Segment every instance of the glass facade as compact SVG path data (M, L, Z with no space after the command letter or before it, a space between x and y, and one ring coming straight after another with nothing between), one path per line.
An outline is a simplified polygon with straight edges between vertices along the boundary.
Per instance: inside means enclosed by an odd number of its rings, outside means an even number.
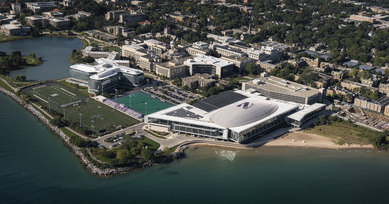
M198 136L211 137L222 139L224 130L222 129L198 125L185 123L180 122L170 121L154 118L149 117L148 119L148 123L151 124L155 124L166 125L170 127L170 131L177 132L175 133L189 134Z
M71 77L75 79L81 80L83 81L87 81L85 82L89 81L89 77L92 75L96 74L98 72L84 72L76 69L70 68L69 72Z
M74 81L78 83L84 83L88 85L90 94L91 93L95 93L95 94L112 89L119 86L131 87L132 86L138 86L142 84L144 80L144 76L143 73L142 73L135 75L128 74L124 74L121 72L119 72L115 75L105 79L100 80L90 79L90 75L91 76L97 73L98 72L83 72L79 70L70 68L70 75L72 79L72 81Z

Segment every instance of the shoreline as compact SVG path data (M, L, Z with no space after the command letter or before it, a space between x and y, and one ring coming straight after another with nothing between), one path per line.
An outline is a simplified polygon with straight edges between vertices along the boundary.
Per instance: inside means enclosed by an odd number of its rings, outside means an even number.
M241 145L228 145L212 143L207 143L203 141L193 141L184 143L178 146L175 153L180 153L184 156L173 158L170 162L180 158L185 157L185 151L190 147L215 147L244 150L255 149L262 146L267 147L283 147L306 148L313 148L330 149L334 150L339 149L374 149L373 145L361 145L355 144L347 145L339 145L334 143L332 139L318 135L302 132L293 132L274 139L264 143L264 144L257 147L253 147ZM31 105L26 103L15 94L0 86L0 92L8 96L21 105L22 107L30 112L47 127L50 131L59 136L62 142L80 159L80 163L94 175L101 176L110 176L122 174L143 169L147 167L156 166L165 163L147 163L138 167L107 168L103 169L96 166L93 162L88 159L91 155L86 156L82 151L82 149L70 143L70 138L57 127L51 124L50 121Z
M82 149L70 143L70 138L61 130L57 127L51 124L50 121L31 105L26 103L15 94L9 91L2 87L0 87L0 92L6 95L12 99L20 105L26 110L30 112L40 121L52 132L58 136L59 136L62 142L79 158L81 164L93 174L99 176L109 176L122 174L134 171L140 170L147 167L159 165L161 163L147 163L143 165L136 167L107 168L103 169L98 167L91 161L87 157L91 155L86 156L82 151Z
M266 143L264 146L269 147L288 147L309 148L313 148L332 149L336 150L337 149L375 149L373 145L369 144L365 145L355 144L342 144L344 145L336 144L333 139L315 134L308 133L301 131L289 133Z

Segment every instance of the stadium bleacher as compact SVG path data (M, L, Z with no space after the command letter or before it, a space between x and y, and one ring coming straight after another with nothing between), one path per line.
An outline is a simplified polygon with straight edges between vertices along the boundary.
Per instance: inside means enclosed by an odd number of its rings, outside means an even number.
M137 119L139 119L143 117L143 114L131 109L126 106L122 104L117 103L111 100L108 99L103 102L103 103L109 106L126 114Z

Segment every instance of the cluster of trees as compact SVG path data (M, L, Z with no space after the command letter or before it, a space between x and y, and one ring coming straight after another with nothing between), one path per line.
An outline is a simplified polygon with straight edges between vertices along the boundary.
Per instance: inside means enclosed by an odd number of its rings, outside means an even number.
M207 87L203 87L191 90L192 92L196 92L201 95L207 97L212 96L217 94L228 90L232 90L236 88L240 87L241 84L239 80L237 79L230 79L227 84L221 84L217 86ZM188 87L183 87L186 88Z
M112 150L107 150L99 148L95 148L90 150L96 155L101 155L109 160L109 164L113 167L136 166L146 163L151 162L157 162L166 159L168 154L171 152L168 148L163 151L157 151L158 147L157 143L148 139L144 138L137 139L130 137L125 137L123 140L123 144L116 149Z
M72 63L76 64L74 63L93 63L94 61L95 60L91 57L90 56L84 57L81 51L82 50L75 50L75 49L71 52L73 53L69 56L72 62Z
M360 87L362 88L357 88L353 89L354 94L355 93L359 93L359 95L364 97L369 98L373 100L376 100L380 98L380 93L377 91L373 91L365 87Z
M317 120L314 121L314 126L326 125L330 125L336 122L340 122L344 121L340 118L335 116L330 116L320 115Z
M22 56L20 51L15 51L13 52L9 55L5 52L0 51L0 72L1 74L5 74L9 73L9 71L20 68L22 66L26 65L26 61Z

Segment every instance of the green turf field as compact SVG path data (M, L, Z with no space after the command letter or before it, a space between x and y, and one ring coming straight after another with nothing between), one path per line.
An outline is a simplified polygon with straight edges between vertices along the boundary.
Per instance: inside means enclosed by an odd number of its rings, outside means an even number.
M116 99L116 102L119 103L126 105L126 106L143 114L150 114L167 108L173 106L173 104L167 102L163 102L156 98L153 98L148 94L141 91L130 95L132 96L131 97L131 106L130 104L130 100L128 95ZM146 109L146 101L147 103L147 112Z
M94 135L99 135L112 132L118 129L130 126L138 122L137 120L107 106L90 98L76 89L56 83L46 83L46 84L34 86L23 90L22 92L37 100L37 103L45 107L63 114L65 118L73 123L80 123L80 112L81 114L81 122L82 126L97 133Z

